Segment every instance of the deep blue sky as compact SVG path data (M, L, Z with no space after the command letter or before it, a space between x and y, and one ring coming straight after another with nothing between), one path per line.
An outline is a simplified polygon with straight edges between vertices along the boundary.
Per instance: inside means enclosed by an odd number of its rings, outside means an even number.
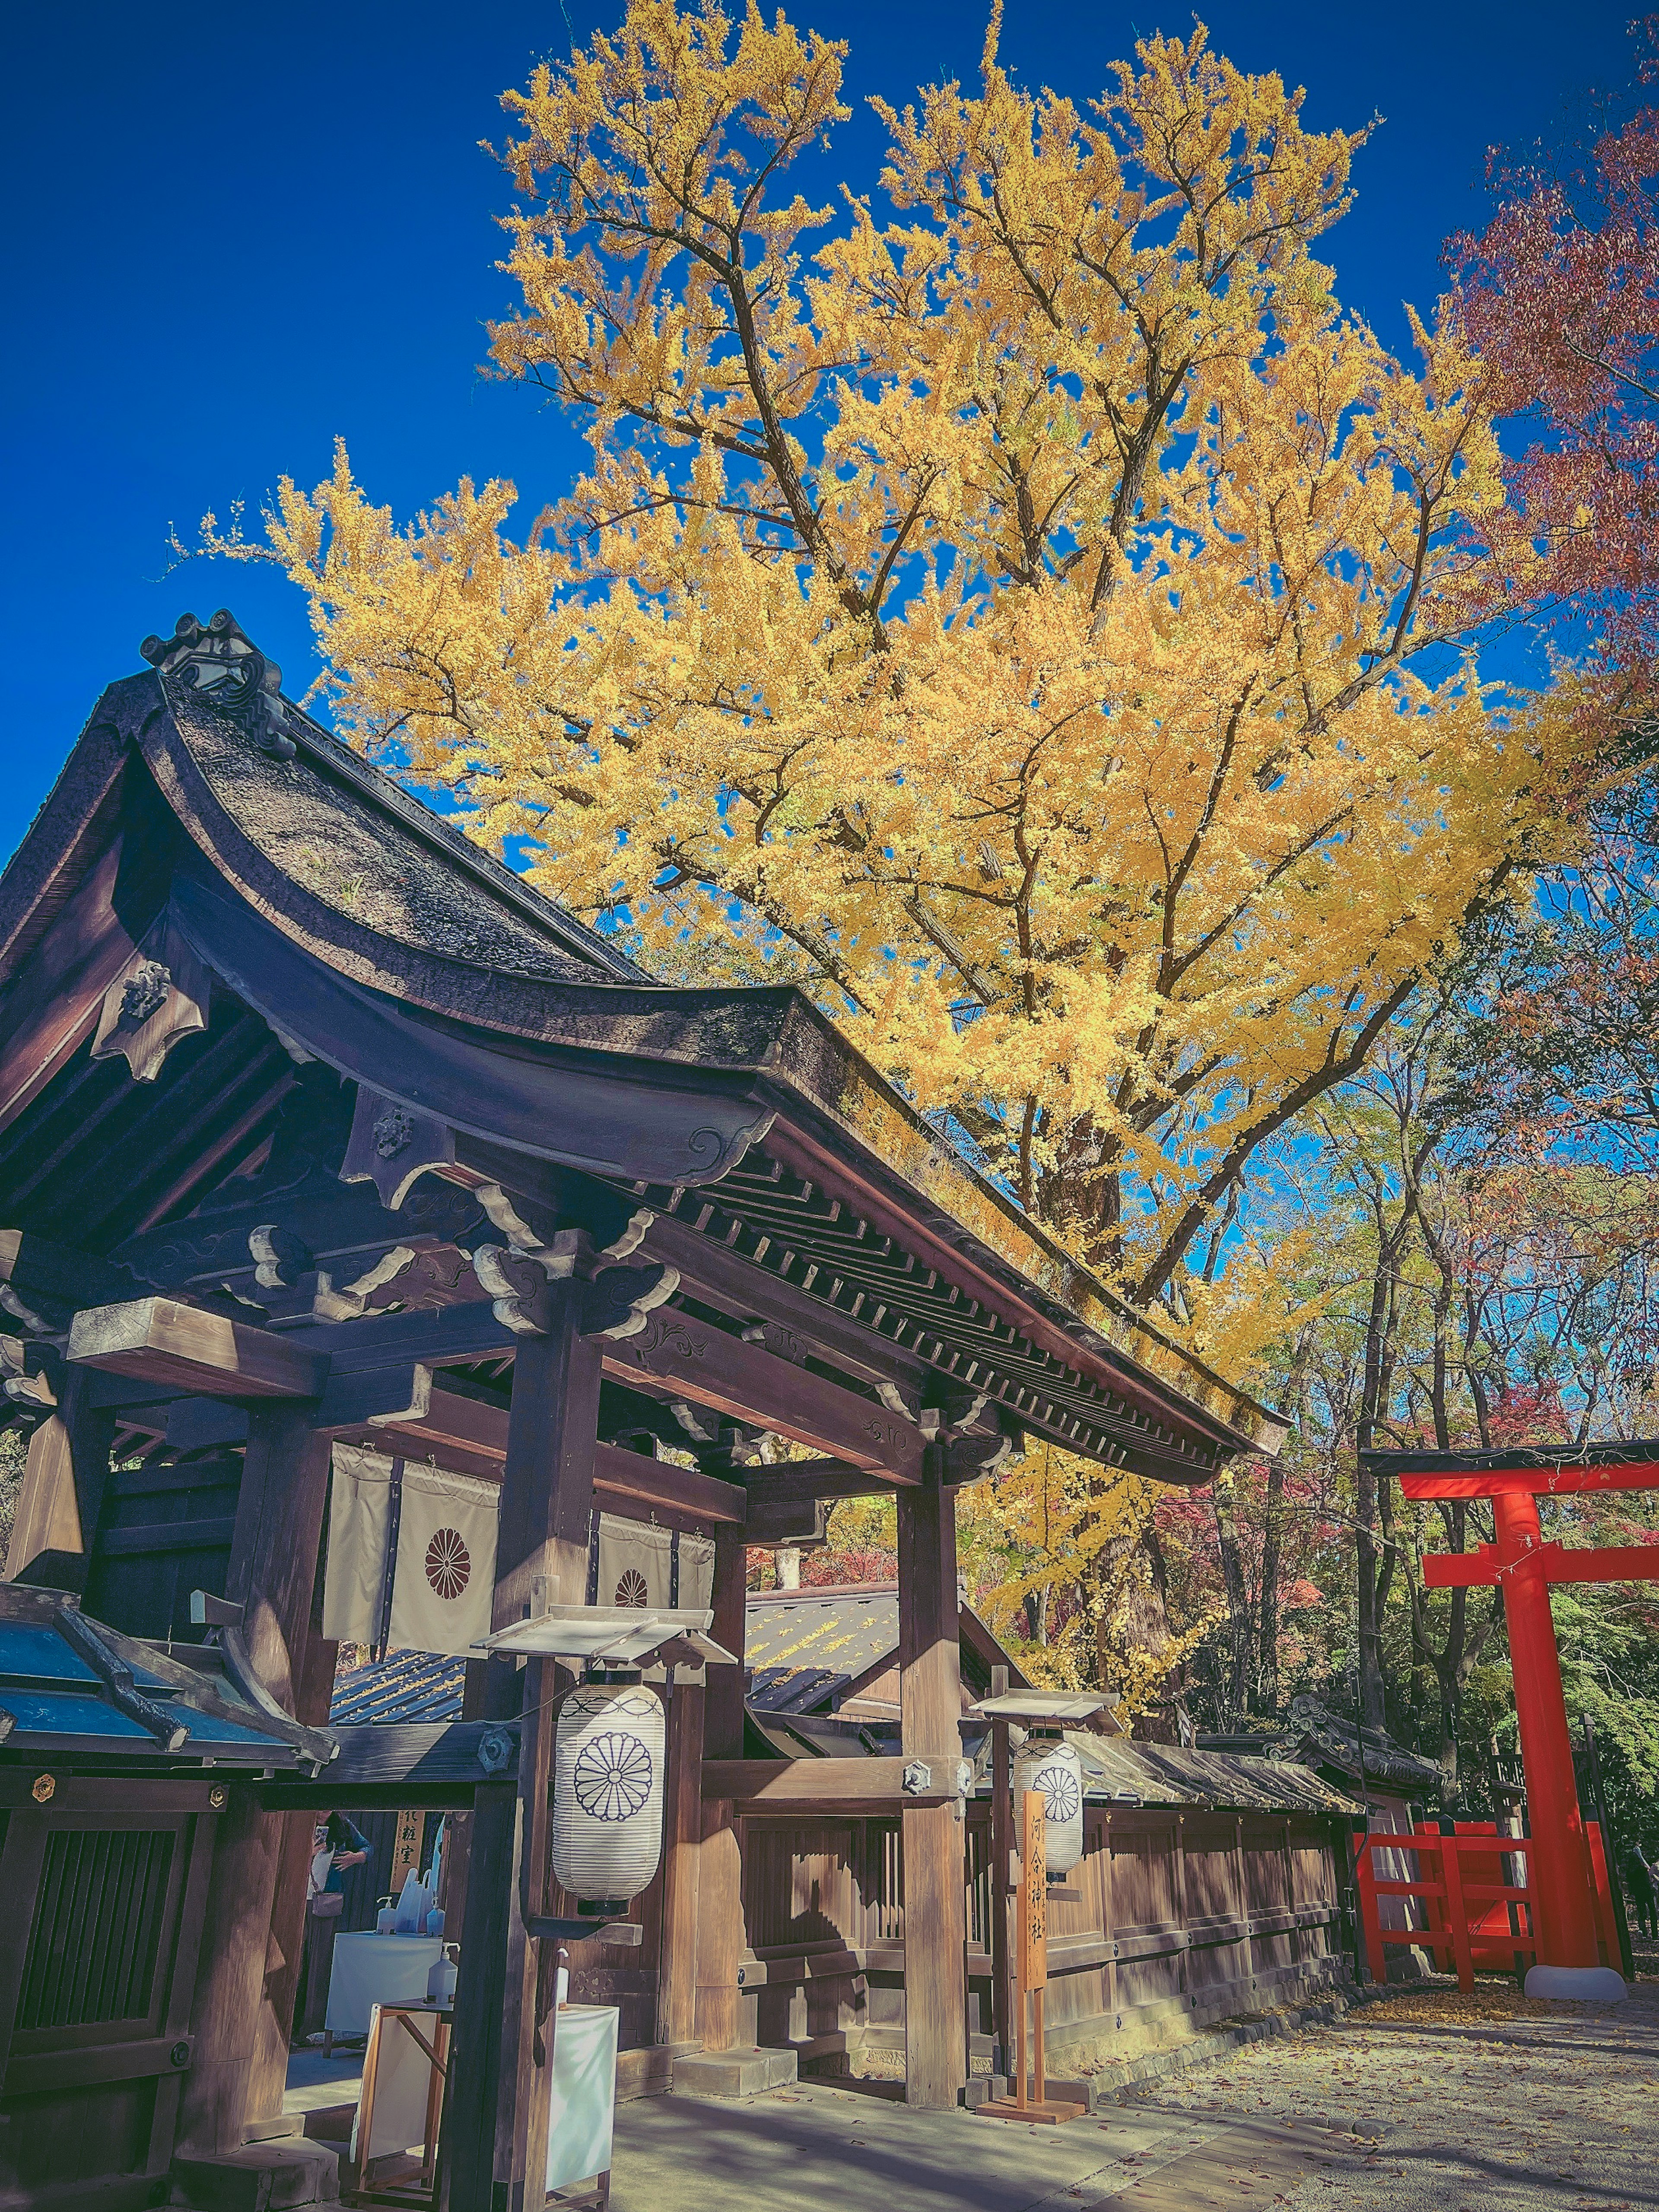
M617 18L617 0L483 0L465 7L367 0L186 8L92 3L19 10L7 41L4 400L4 716L0 718L0 856L20 837L104 683L137 666L141 637L228 603L300 693L315 669L303 603L272 570L204 566L168 576L167 526L261 500L284 471L309 484L326 472L337 433L373 495L405 514L463 475L511 474L533 507L561 487L574 445L528 392L479 380L483 321L506 301L491 216L507 199L506 179L476 143L503 135L496 94L571 40ZM1547 131L1576 90L1626 75L1628 1L1405 0L1367 9L1331 0L1222 0L1205 11L1216 43L1241 65L1307 85L1309 122L1320 127L1388 118L1358 165L1358 207L1325 243L1341 298L1403 344L1401 300L1431 301L1443 234L1476 216L1485 147ZM812 0L795 19L852 43L848 90L904 100L922 80L975 75L986 11L937 0ZM1189 29L1188 9L1153 0L1078 8L1057 0L1010 0L1003 54L1022 80L1090 95L1140 31ZM873 187L880 136L862 112L836 144L857 188Z

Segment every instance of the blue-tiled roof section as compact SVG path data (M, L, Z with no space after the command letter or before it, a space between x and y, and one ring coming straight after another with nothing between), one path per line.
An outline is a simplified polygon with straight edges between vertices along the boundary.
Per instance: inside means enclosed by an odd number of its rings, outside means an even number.
M809 1589L781 1595L751 1595L748 1604L745 1660L751 1673L749 1703L763 1712L805 1712L823 1706L896 1654L898 1643L898 1599L894 1587L874 1583L865 1589L821 1594Z
M110 1764L123 1772L189 1770L207 1765L268 1770L316 1769L333 1757L333 1745L325 1734L266 1717L255 1701L258 1692L239 1674L234 1653L201 1645L175 1653L142 1643L82 1614L75 1599L54 1591L18 1584L0 1586L0 1764L50 1755Z
M330 1725L394 1724L459 1720L462 1714L465 1659L401 1650L379 1662L356 1668L337 1677L331 1705Z
M35 1685L52 1681L71 1682L90 1687L97 1680L87 1663L63 1641L54 1627L49 1625L0 1620L0 1679Z

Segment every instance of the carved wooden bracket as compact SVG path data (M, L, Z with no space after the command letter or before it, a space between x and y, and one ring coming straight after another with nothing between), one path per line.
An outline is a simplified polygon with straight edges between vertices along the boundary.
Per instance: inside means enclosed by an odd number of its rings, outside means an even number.
M940 1478L945 1486L954 1487L975 1483L991 1473L1007 1458L1013 1447L1010 1437L1000 1431L992 1437L975 1432L952 1437L942 1446L944 1455Z
M210 986L205 969L168 916L150 933L105 994L90 1054L94 1060L125 1056L134 1081L154 1081L172 1047L183 1036L206 1028Z
M371 1181L386 1208L397 1211L421 1174L454 1164L455 1133L447 1125L360 1085L350 1135L338 1176L343 1182Z
M319 1321L339 1322L361 1318L368 1310L368 1300L373 1292L398 1279L413 1264L417 1255L412 1248L399 1244L386 1250L367 1270L337 1289L329 1273L319 1270L313 1300L313 1313Z
M62 1358L54 1348L8 1335L0 1335L0 1390L13 1407L43 1418L55 1410L59 1401L62 1371Z
M529 1253L492 1244L477 1245L472 1259L479 1280L491 1297L495 1318L519 1334L545 1334L551 1326L554 1285L568 1281L580 1285L581 1334L611 1339L628 1338L643 1330L648 1315L672 1297L679 1285L678 1270L660 1265L635 1267L596 1265L601 1259L583 1231L560 1231L551 1243Z

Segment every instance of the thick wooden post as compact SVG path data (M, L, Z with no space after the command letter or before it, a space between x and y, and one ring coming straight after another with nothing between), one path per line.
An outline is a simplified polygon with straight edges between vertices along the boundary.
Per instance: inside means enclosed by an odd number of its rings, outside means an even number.
M1010 1929L1014 1890L1009 1876L1013 1847L1011 1753L1009 1724L1004 1717L992 1722L992 1795L990 1895L993 2034L997 2048L999 2069L1006 2075L1012 2067L1012 2006ZM1000 1666L992 1668L992 1697L1006 1695L1009 1686L1009 1668Z
M904 1889L906 2102L924 2108L953 2108L967 2074L966 2046L963 1825L956 1805L907 1806L902 1815ZM962 1750L954 1493L934 1480L897 1492L902 1743L905 1759L926 1762L940 1779L953 1780Z
M695 2035L707 2051L730 2050L738 2040L738 1996L737 1977L744 1944L740 1840L730 1800L702 1803L697 1870ZM716 1530L710 1634L740 1662L737 1667L709 1666L705 1695L704 1754L711 1759L743 1757L747 1552L742 1528L724 1524Z
M669 1702L661 1923L656 2038L658 2044L677 2049L696 2041L696 1943L702 1819L701 1778L704 1740L705 1687L687 1683L672 1685Z
M196 2051L181 2103L180 2147L204 2152L239 2148L250 2129L280 2115L286 2076L293 1996L303 1927L303 1880L282 1885L286 1918L277 1924L278 1884L285 1860L308 1857L313 1814L262 1813L247 1789L238 1787L220 1832L202 1941L195 2001ZM243 1607L244 1631L255 1670L270 1694L290 1713L307 1701L308 1644L330 1457L330 1438L311 1429L307 1407L281 1401L252 1407L226 1593Z
M115 1419L112 1411L94 1408L89 1403L93 1377L73 1369L67 1371L60 1408L40 1425L31 1438L6 1561L5 1579L15 1580L44 1554L57 1554L59 1571L77 1556L89 1564L107 1472Z
M556 1664L532 1657L520 1671L519 1781L515 1796L501 1789L478 1790L476 1803L455 2036L456 2064L450 2100L449 2201L453 2212L494 2212L544 2203L554 2014L540 2015L552 1992L552 1961L526 1931L525 1919L547 1911ZM579 1333L580 1283L554 1286L545 1334L521 1337L515 1358L501 1511L493 1622L497 1628L525 1617L537 1601L584 1602L600 1376L599 1346ZM510 1702L513 1668L493 1662L485 1697L491 1707Z

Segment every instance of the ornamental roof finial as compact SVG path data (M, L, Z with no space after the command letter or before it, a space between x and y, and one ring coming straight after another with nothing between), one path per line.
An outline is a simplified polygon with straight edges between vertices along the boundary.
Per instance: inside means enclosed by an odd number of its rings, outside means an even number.
M297 748L285 730L287 711L280 696L281 670L250 641L228 609L220 609L204 626L191 613L181 614L171 640L152 635L144 640L139 651L167 684L179 685L218 714L234 722L266 753L278 759L292 759Z

